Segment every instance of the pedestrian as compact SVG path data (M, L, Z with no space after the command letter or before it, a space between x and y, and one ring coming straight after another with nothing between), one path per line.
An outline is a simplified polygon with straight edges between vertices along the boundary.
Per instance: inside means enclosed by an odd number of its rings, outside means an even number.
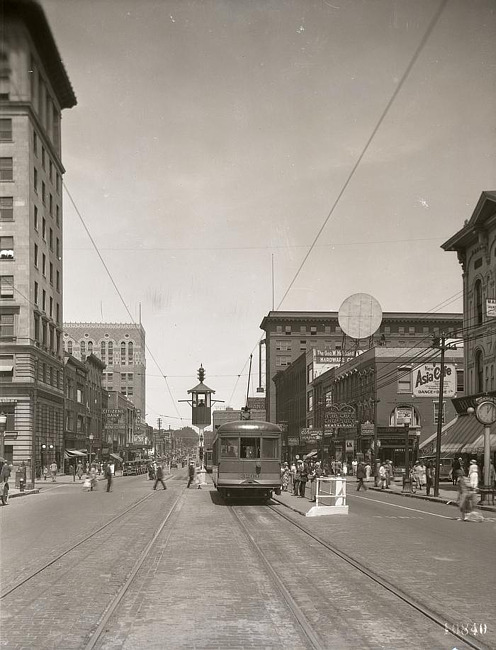
M476 460L471 460L470 462L468 476L470 488L472 491L472 496L473 506L475 506L476 491L477 491L479 483L479 470L478 465Z
M104 474L105 477L107 481L107 486L106 491L108 492L112 491L111 488L112 488L113 476L111 468L109 463L107 463L105 467Z
M470 486L469 479L461 474L459 474L458 479L458 504L460 511L461 516L461 520L464 521L467 514L471 512L472 508L471 491Z
M495 487L496 479L496 473L494 465L492 461L490 462L489 475L489 485L492 489L493 488Z
M421 488L420 479L420 475L419 462L417 461L414 465L412 469L412 477L411 477L415 485L416 489L420 489Z
M371 470L372 470L371 466L369 462L367 462L367 464L365 466L365 479L367 482L370 481L371 475Z
M361 487L362 488L367 491L367 488L364 483L364 479L366 476L366 472L364 464L360 462L357 467L356 471L357 483L357 491L359 491Z
M90 469L90 491L93 491L93 489L97 490L97 470L95 465L92 465Z
M390 484L393 480L394 471L392 463L392 461L387 459L385 467L386 477L386 488L389 489Z
M419 461L418 470L418 475L420 487L420 489L423 489L426 485L426 467L423 461Z
M318 479L322 477L323 472L321 466L321 462L317 461L311 473L309 474L311 491L310 501L315 503L316 498L318 483Z
M381 489L385 489L387 486L387 478L386 469L384 463L381 463L379 467L379 478L381 486Z
M426 467L426 495L428 496L430 495L430 491L434 483L435 475L434 467L432 462L433 461L429 460Z
M299 495L301 498L305 497L306 486L308 478L309 472L308 463L302 463L300 467L299 478Z
M290 478L290 472L289 467L287 462L284 462L281 468L281 477L282 491L287 491Z
M355 459L353 459L352 462L352 475L356 476L356 474L358 466L358 461Z
M46 482L48 474L48 469L45 465L43 468L43 477Z
M191 461L188 468L188 481L187 488L189 488L195 477L195 467L193 461Z
M57 465L55 461L51 463L50 468L50 473L52 478L52 482L56 482L56 476L58 467L57 466Z
M462 474L463 476L462 462L462 458L458 458L457 460L456 458L452 461L451 476L451 477L453 485L458 485L458 479Z
M6 460L2 465L0 471L0 481L1 499L3 505L8 505L9 484L9 480L11 473L11 468Z
M293 495L297 497L299 496L300 473L300 470L302 463L300 460L297 460L295 468L295 471L293 479Z
M163 470L162 464L158 464L157 468L155 472L155 481L153 489L156 490L157 486L159 482L162 484L164 490L167 489L163 480L164 475ZM189 483L188 486L189 488Z
M78 462L76 469L76 473L78 477L79 481L80 480L82 479L83 471L83 466L81 462Z

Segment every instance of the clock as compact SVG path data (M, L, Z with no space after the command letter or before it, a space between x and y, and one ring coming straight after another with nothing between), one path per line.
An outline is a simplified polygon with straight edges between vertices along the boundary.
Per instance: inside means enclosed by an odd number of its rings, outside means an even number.
M490 425L496 422L496 402L487 400L480 403L479 404L476 409L476 417L482 424L486 425Z

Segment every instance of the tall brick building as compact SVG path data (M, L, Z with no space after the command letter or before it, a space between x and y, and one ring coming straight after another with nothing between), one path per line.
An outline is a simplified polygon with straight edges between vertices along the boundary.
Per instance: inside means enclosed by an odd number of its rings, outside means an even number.
M63 232L62 201L61 112L76 105L76 98L43 10L36 1L2 0L2 35L0 47L0 226L0 358L1 410L8 416L5 436L5 457L16 464L24 461L30 469L41 472L41 449L50 449L50 456L44 462L56 461L60 465L63 458L63 419L64 415L62 325L63 319L62 251Z

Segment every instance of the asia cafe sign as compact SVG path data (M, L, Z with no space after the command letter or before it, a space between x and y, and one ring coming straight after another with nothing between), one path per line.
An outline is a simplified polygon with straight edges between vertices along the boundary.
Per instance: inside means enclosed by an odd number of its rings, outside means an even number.
M412 394L417 397L438 397L440 388L441 368L441 363L427 363L415 368L412 372ZM444 364L444 374L443 395L446 397L454 397L456 394L456 366L453 364Z

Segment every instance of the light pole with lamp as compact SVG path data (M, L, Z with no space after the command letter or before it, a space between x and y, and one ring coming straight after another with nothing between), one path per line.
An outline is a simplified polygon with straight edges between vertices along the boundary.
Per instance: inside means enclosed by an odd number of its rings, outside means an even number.
M94 437L94 436L91 432L89 435L90 446L89 461L89 465L91 469L92 463L92 444Z
M6 414L2 411L0 414L0 458L4 459L4 437L6 428L7 418Z

